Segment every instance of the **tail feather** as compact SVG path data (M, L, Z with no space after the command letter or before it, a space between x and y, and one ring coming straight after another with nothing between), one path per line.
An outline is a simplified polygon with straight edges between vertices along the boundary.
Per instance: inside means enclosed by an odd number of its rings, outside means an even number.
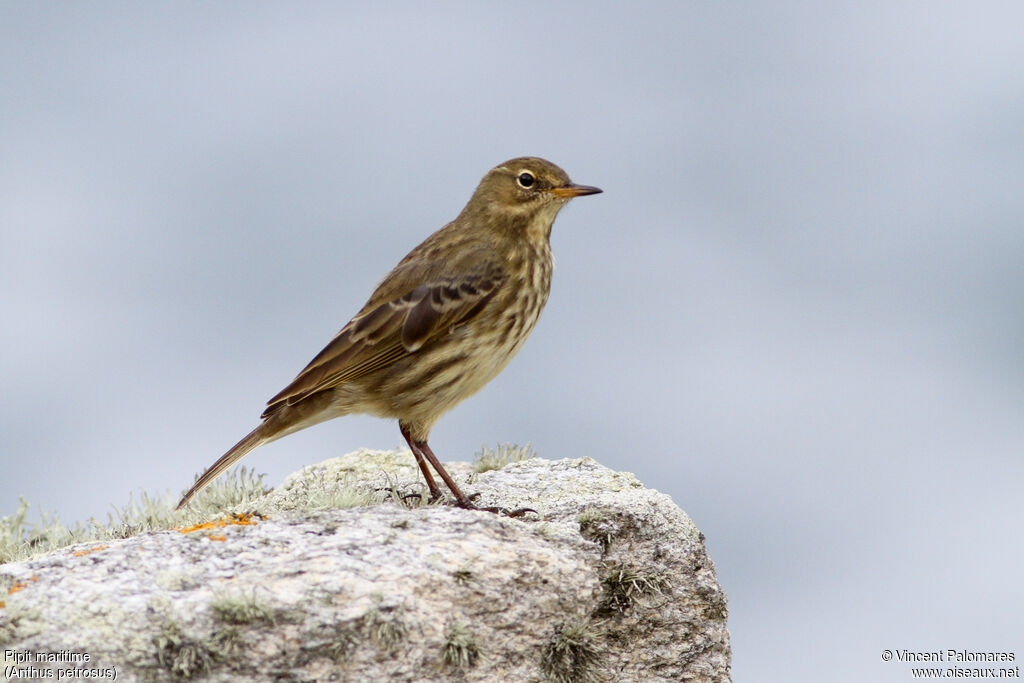
M247 435L209 467L182 498L175 509L181 510L194 496L235 463L257 447L270 440L265 435L264 425L262 424Z

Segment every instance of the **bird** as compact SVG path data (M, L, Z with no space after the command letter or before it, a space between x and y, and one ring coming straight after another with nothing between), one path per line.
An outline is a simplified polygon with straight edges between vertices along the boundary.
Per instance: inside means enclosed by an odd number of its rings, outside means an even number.
M183 496L177 506L180 511L203 488L255 448L324 421L349 414L367 414L395 420L422 473L432 502L444 497L430 469L435 470L461 508L496 511L477 507L440 463L427 442L432 428L441 416L463 400L479 391L509 363L531 333L548 299L554 263L549 239L556 216L570 199L603 192L597 187L575 184L560 167L539 157L518 157L495 166L483 178L458 216L415 247L385 276L364 305L291 382L267 402L260 424L210 466Z

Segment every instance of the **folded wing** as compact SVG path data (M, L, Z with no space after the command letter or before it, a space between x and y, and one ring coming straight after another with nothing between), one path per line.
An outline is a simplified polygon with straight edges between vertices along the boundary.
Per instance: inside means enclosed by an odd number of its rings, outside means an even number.
M485 266L468 273L436 278L412 288L400 296L378 303L380 290L363 310L347 324L286 388L269 400L263 418L284 405L292 405L313 394L368 375L417 352L431 341L451 333L453 329L475 317L487 304L505 281L499 268Z

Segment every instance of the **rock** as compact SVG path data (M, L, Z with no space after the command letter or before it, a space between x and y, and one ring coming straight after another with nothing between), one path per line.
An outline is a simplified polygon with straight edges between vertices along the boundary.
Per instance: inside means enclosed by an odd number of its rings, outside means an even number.
M255 514L228 516L217 526L145 534L100 545L79 544L43 557L0 566L0 650L9 679L30 668L95 680L141 681L730 681L730 653L726 602L700 532L668 496L642 486L632 474L614 472L588 458L554 461L528 459L477 475L466 464L452 463L449 470L471 491L480 491L479 505L532 508L539 513L515 518L404 499L401 493L422 490L411 454L364 451L302 469L256 505Z

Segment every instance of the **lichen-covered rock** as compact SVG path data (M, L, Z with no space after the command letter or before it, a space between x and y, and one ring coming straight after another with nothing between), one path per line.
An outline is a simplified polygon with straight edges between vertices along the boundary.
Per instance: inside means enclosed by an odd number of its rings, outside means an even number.
M8 656L3 667L93 671L95 676L116 670L117 681L730 681L730 653L726 601L698 530L668 496L643 487L631 474L611 471L588 458L557 461L527 459L481 475L454 462L449 470L480 496L479 505L533 508L537 513L515 518L439 505L420 505L403 495L420 490L411 454L364 451L303 469L258 503L254 515L226 516L223 525L147 534L100 546L79 545L37 559L0 566L0 653ZM332 508L330 502L356 504L360 507ZM36 661L38 652L56 661Z

